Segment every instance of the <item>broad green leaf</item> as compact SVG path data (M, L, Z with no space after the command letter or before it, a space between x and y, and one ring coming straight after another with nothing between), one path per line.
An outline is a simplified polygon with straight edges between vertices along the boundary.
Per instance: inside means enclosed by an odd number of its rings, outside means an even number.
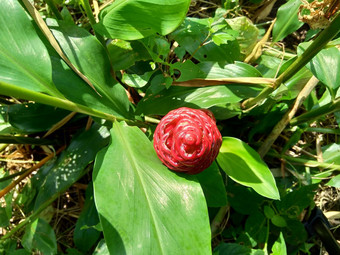
M274 215L271 219L271 221L275 226L280 227L282 228L287 226L287 222L286 221L282 216L278 215Z
M91 108L108 114L129 117L126 108L128 103L124 99L126 96L123 88L119 85L110 84L105 90L111 90L110 92L99 95L75 73L71 70L55 51L45 37L25 11L18 1L14 0L10 0L4 2L0 11L0 25L2 28L0 32L0 87L6 88L8 86L16 88L18 93L25 99L37 98L40 92L46 94L65 100L65 98L77 104L74 108L81 108L78 106L86 106ZM88 66L94 63L86 63L82 56L85 55L89 56L91 60L99 60L98 64L100 67L107 62L100 58L103 48L99 50L98 46L99 42L95 38L87 40L91 36L88 32L80 34L77 29L76 36L85 37L84 41L80 38L74 39L78 42L86 42L87 47L94 46L93 50L87 48L78 55L81 67L87 66L84 70L88 70ZM72 48L74 42L68 33L67 35L70 41L68 46ZM104 73L100 71L97 76L89 77L92 79ZM100 77L101 81L107 77L107 73L105 76ZM10 96L5 90L0 92ZM85 44L78 44L77 47L83 47ZM93 58L93 53L100 55ZM100 83L100 86L106 86L107 84ZM79 63L73 60L79 68ZM46 100L42 100L47 104L50 104ZM51 105L56 105L52 101ZM67 56L73 56L71 53ZM98 67L92 69L98 70ZM64 50L68 50L66 46Z
M124 70L135 64L135 62L142 60L146 60L151 59L151 57L147 50L141 42L137 41L132 41L130 42L122 40L117 39L110 42L107 47L111 61L112 66L114 70Z
M183 24L174 32L170 36L170 38L176 40L182 48L183 47L188 53L192 54L195 53L194 58L202 62L207 61L218 62L222 64L232 63L241 59L240 49L237 40L232 41L228 41L227 44L222 44L218 46L209 39L209 30L210 26L209 19L186 18ZM226 22L226 30L230 28ZM202 46L201 48L201 44L205 42L207 43Z
M10 221L11 215L8 215L7 211L5 207L0 207L0 227L3 228L8 227L10 225Z
M109 251L104 239L101 239L97 246L92 255L110 255Z
M170 67L177 71L178 71L180 76L175 80L177 81L185 81L193 79L200 78L205 76L205 73L201 70L199 66L191 61L192 60L188 60L184 62L177 62Z
M146 95L137 107L137 113L143 113L147 115L152 115L156 114L163 115L172 110L184 106L194 108L210 108L217 119L225 119L238 115L241 111L238 103L243 99L256 96L259 93L260 89L256 87L247 85L231 84L224 86L214 86L199 88L190 88L173 86L167 90L162 89L162 81L160 76L155 76L151 82L151 86L147 91ZM184 63L173 64L173 68L180 71L180 77L177 81L183 81L195 78L205 78L209 79L218 78L249 77L260 77L261 75L255 68L250 65L244 63L238 62L220 67L218 64L211 62L206 62L195 65L189 60Z
M325 162L327 163L340 165L340 144L332 143L334 144L329 144L323 147L322 148L322 153L324 161Z
M263 250L259 249L252 249L250 255L267 255L267 252Z
M140 88L144 87L148 82L150 78L153 74L154 73L152 70L151 72L147 72L141 75L135 74L124 73L122 79L122 81L131 87Z
M6 109L7 109L6 106L0 106L0 135L12 135L18 132L9 122L8 119L8 115Z
M250 77L260 77L262 76L260 72L254 67L248 64L241 62L236 61L235 63L231 64L227 64L223 66L220 66L222 65L211 62L207 62L199 63L198 65L203 73L205 74L203 75L195 78L215 79L213 78L227 78ZM252 87L247 87L247 85L241 85L245 87L251 91Z
M100 236L100 232L96 230L93 226L97 225L99 222L98 214L95 206L93 192L93 186L91 181L86 190L86 198L84 206L80 215L76 223L74 230L73 239L76 246L79 250L85 253L90 250L93 245L97 242Z
M230 25L232 29L238 32L237 40L240 46L241 52L246 55L248 55L251 53L257 42L258 34L259 36L259 31L257 27L253 24L251 20L244 16L240 16L242 17L238 17L231 19L226 19L226 22Z
M298 12L299 8L302 3L301 0L289 0L288 2L280 7L277 13L277 19L274 25L273 32L273 41L275 42L279 41L283 39L288 35L292 33L298 29L303 25L303 22L299 21L298 16Z
M169 53L171 48L170 43L164 38L166 37L161 37L158 35L154 35L146 38L141 39L140 41L148 51L148 52L152 58L155 62L163 62L162 59L166 59Z
M300 187L300 188L289 193L284 196L283 196L281 201L275 201L276 208L280 211L280 215L285 215L289 218L293 219L298 217L304 209L313 204L313 199L317 185L313 184L315 185L304 186Z
M207 202L208 207L221 207L226 205L227 203L227 195L225 187L222 176L216 163L214 162L211 166L199 174L195 175L200 183L204 193L205 198Z
M48 19L47 22L53 34L66 55L73 65L88 78L95 87L102 98L99 100L106 102L107 106L111 108L111 110L115 112L115 115L128 116L129 102L125 91L123 87L115 81L111 74L111 65L105 49L97 39L87 31L73 24L71 25L65 22Z
M336 175L338 176L333 177L330 181L326 183L326 185L331 186L336 188L340 188L340 175Z
M266 235L267 227L267 222L268 220L261 212L257 211L256 212L250 215L247 219L245 225L245 231L258 243L263 243L265 242L267 237Z
M35 209L38 209L40 205L57 193L61 193L68 189L68 188L88 171L87 166L90 162L94 160L95 156L100 149L107 145L108 141L108 131L106 127L98 127L98 125L94 125L90 130L81 132L73 138L70 144L66 150L62 152L57 161L52 166L47 166L48 172L43 183L39 188L39 191L35 203Z
M236 31L232 30L230 30L230 33L228 30L225 32L214 33L212 36L212 41L218 46L220 46L222 44L228 44L229 41L231 41L235 40L238 33Z
M243 245L242 245L235 243L220 243L215 249L213 254L216 255L248 255L251 253L251 249Z
M21 144L40 145L50 145L61 144L62 142L56 139L50 140L51 139L34 138L25 136L11 135L0 135L0 143L9 144Z
M0 25L2 29L0 31L0 80L18 86L60 97L64 97L57 89L52 80L52 65L46 47L46 40L41 40L45 37L39 32L37 32L37 27L32 24L34 23L17 0L9 0L7 1L2 1L0 11Z
M3 109L6 113L8 120L12 126L20 130L25 133L29 133L40 132L49 130L52 126L67 116L70 112L59 108L53 107L46 105L35 103L28 103L26 104L18 104L10 105Z
M69 24L74 24L74 21L72 16L66 6L64 6L61 11L61 13L60 11L62 18L63 16L63 20Z
M216 118L220 118L217 113L218 107L225 112L221 115L223 119L230 109L230 116L234 116L241 112L237 103L242 100L242 95L237 95L243 93L238 90L241 86L233 85L227 86L215 86L200 88L191 88L171 86L168 90L163 90L157 94L151 94L147 93L143 100L138 105L136 110L138 114L142 113L146 115L165 115L171 110L181 107L200 108L209 108L215 106L217 109L211 109Z
M257 193L252 189L238 184L230 183L228 181L228 185L226 186L228 198L228 202L235 211L241 214L248 215L254 214L255 213L260 209L261 205L263 202L264 198ZM244 201L248 201L245 204Z
M179 26L185 17L189 7L190 0L170 0L166 1L160 0L117 0L107 8L100 13L100 23L95 26L96 31L108 37L108 38L128 40L134 40L143 38L158 33L162 35L169 34Z
M269 219L273 218L275 216L275 212L274 211L271 207L266 205L265 207L264 205L264 212L265 216Z
M185 81L199 78L204 79L227 78L252 77L261 77L261 73L254 67L248 64L241 62L236 62L233 64L227 64L222 66L217 63L211 62L206 62L195 64L192 61L188 60L183 63L179 62L172 65L172 68L180 70L180 77L175 81ZM252 93L253 88L248 85L239 85L245 87L250 90L250 93Z
M340 76L338 75L340 72L340 50L336 47L329 47L331 48L324 49L319 52L306 66L313 74L319 80L328 88L333 98L335 97L337 90L340 86ZM298 53L302 54L301 53L308 47L309 43L304 43L299 45L299 49Z
M94 182L95 201L104 233L106 243L111 254L211 254L210 240L211 236L205 200L200 186L193 176L180 175L171 171L164 166L158 158L151 143L140 129L136 127L130 127L123 123L115 122L111 131L112 140L110 145L99 153L96 159L93 178Z
M53 229L45 220L38 218L26 227L24 235L21 242L24 248L28 251L32 251L36 250L40 251L43 255L57 254L57 247L56 236Z
M284 238L282 232L280 232L279 238L276 240L272 248L272 252L271 255L287 255L287 250Z
M300 245L306 242L308 236L304 225L300 220L301 219L289 219L291 220L287 220L287 227L286 227L280 230L283 232L284 238L286 243L290 245Z
M24 249L17 249L8 253L11 255L30 255L33 254L29 252Z
M281 199L274 178L267 165L262 160L258 154L248 145L237 138L227 137L223 137L223 140L220 152L217 158L217 162L230 178L241 184L252 188L261 195L273 199Z

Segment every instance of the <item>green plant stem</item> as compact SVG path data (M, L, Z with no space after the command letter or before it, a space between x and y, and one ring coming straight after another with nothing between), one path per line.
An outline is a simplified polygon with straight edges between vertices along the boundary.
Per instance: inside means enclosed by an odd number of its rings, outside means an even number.
M213 238L221 232L221 227L223 219L224 221L225 216L227 213L229 209L229 206L224 206L222 207L221 207L213 220L211 224L211 228L212 238Z
M331 134L339 135L340 134L340 130L339 129L325 128L315 128L309 127L304 130L307 132L314 132L318 133Z
M266 238L265 243L263 249L264 253L267 255L268 253L268 243L270 231L270 223L269 221L271 220L267 219L267 223L266 234Z
M157 119L147 116L144 117L146 118L144 118L146 122L155 123L153 124L157 124L161 121L158 119Z
M27 169L22 171L6 176L2 178L0 178L0 183L14 178L21 175L25 174L26 172L30 170L31 169Z
M309 122L318 118L325 115L335 112L340 110L340 97L329 103L316 109L303 114L299 116L294 118L290 121L290 125L294 126L299 125L304 123Z
M53 106L61 108L72 111L78 112L97 117L112 121L119 120L127 120L123 118L116 117L112 115L98 111L89 107L74 103L68 100L55 97L44 94L26 89L17 87L4 82L0 81L0 90L2 95L11 96L27 100L31 100L36 102Z
M57 107L71 111L82 113L92 116L100 118L113 122L116 120L120 121L124 121L128 124L134 126L145 127L149 127L146 123L136 120L129 120L124 118L111 115L86 106L82 105L69 101L69 100L51 96L41 93L33 91L23 88L19 88L4 82L0 81L0 90L2 95L16 97L22 99L33 101L40 103Z
M54 1L52 0L45 0L45 1L55 16L58 20L63 20L63 18L61 14L56 6Z
M81 0L82 5L89 20L91 26L93 30L94 31L95 31L94 26L96 23L95 18L93 14L92 9L90 5L89 0ZM96 31L95 34L96 38L100 41L105 48L106 50L105 42L104 38L99 34Z
M340 165L328 163L315 161L316 160L311 160L300 158L293 157L285 155L282 155L281 157L286 160L292 162L294 162L298 164L310 167L318 167L324 169L330 169L329 172L336 171L340 171ZM322 172L324 174L325 172L326 171Z
M308 48L304 51L302 55L298 56L294 62L278 77L273 87L267 87L263 90L261 92L257 97L248 99L242 103L242 108L246 109L250 108L258 103L268 97L268 95L278 88L281 84L289 79L293 76L303 67L315 56L323 49L325 45L337 35L340 31L340 12L337 15L326 29L324 29Z

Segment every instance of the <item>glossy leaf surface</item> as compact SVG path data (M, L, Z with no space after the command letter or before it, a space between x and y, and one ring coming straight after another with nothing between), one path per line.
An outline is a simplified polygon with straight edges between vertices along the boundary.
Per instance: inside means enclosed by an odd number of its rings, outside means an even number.
M273 199L281 199L273 176L266 164L262 160L258 154L248 145L237 138L227 137L223 137L222 147L218 156L217 161L220 166L226 173L232 179L239 183L252 188L261 195Z
M45 46L47 42L40 39L44 37L33 24L31 19L17 0L10 0L8 1L3 1L0 10L0 25L2 28L0 31L0 80L21 87L27 88L38 92L42 92L56 96L63 97L54 84L51 77L52 71L52 66L47 48Z
M238 31L239 35L237 36L237 40L239 43L241 52L246 55L249 55L252 51L257 42L258 34L259 36L259 31L257 27L253 24L251 20L244 16L240 16L242 17L238 17L231 19L227 19L226 22L230 25L233 30Z
M329 47L331 48L324 49L319 52L306 66L313 74L316 78L326 85L330 92L333 98L336 96L337 90L340 86L340 75L339 77L340 69L340 50L336 47ZM309 44L308 43L304 44L300 44L298 52L300 54L307 48Z
M303 25L303 22L299 21L298 16L298 11L301 4L301 0L289 0L288 2L280 7L277 14L277 19L274 26L273 31L273 41L276 42L281 40L298 29Z
M96 26L96 30L100 33L110 38L116 39L133 40L140 39L158 33L162 35L165 35L171 32L179 26L185 17L189 7L190 1L188 0L172 0L168 1L158 0L118 0L102 11L100 15L100 23Z
M338 175L334 177L328 182L327 181L327 185L330 186L337 188L340 188L340 175Z
M112 66L114 70L124 70L133 65L137 61L151 59L150 55L142 43L138 41L130 41L132 42L121 40L113 40L107 47Z
M241 96L238 96L240 86L234 85L228 86L214 86L202 88L195 88L177 87L173 86L167 90L164 90L157 94L147 94L145 98L137 105L137 113L143 113L147 115L164 115L170 111L181 107L200 108L220 107L225 111L226 106L241 101ZM214 109L211 109L217 119L218 117ZM236 110L237 113L237 106L235 106Z
M50 27L54 36L65 53L73 65L88 78L101 96L96 100L103 102L115 115L128 116L129 102L123 87L114 80L111 74L111 68L110 61L104 48L100 42L92 35L84 29L80 28L75 25L71 25L65 22L49 19L47 23ZM74 94L79 97L78 93Z
M96 205L104 232L104 236L110 253L115 254L210 254L210 230L205 200L200 186L193 176L179 175L167 169L157 157L152 145L143 132L136 127L130 127L125 124L115 122L111 132L112 141L110 145L99 153L96 160L93 179Z
M272 248L272 255L285 255L287 254L287 250L284 238L282 232L280 232L279 238L276 240Z
M79 28L75 31L70 29L63 30L65 37L71 40L65 43L65 51L69 50L74 52L68 55L77 66L88 75L95 84L104 88L109 93L104 93L100 96L72 70L65 63L55 51L45 37L25 11L18 1L12 0L4 2L0 11L0 26L4 28L0 32L0 81L6 84L0 86L13 86L18 89L28 89L20 93L26 95L25 99L30 99L30 91L39 92L63 99L67 99L77 104L90 107L99 111L118 116L130 117L127 112L128 102L123 100L126 96L123 88L118 85L113 86L111 80L107 81L108 75L100 69L104 64L106 69L107 60L103 59L103 49L95 38L86 31ZM76 40L80 47L86 46L85 50L83 49L81 54L77 54L77 47L73 44ZM93 67L93 62L87 62L86 57L93 61L99 61ZM98 70L98 74L94 75L88 69ZM74 30L74 25L70 27ZM70 36L70 32L74 37Z

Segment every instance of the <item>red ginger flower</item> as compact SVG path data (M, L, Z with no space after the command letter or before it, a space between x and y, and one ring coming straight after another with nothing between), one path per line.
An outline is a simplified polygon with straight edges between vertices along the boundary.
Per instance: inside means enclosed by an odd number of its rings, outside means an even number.
M184 172L188 174L196 174L201 172L210 166L217 156L222 143L222 137L216 125L214 115L208 110L200 110L183 107L171 111L162 118L155 131L154 136L154 147L159 158L168 168L178 172Z

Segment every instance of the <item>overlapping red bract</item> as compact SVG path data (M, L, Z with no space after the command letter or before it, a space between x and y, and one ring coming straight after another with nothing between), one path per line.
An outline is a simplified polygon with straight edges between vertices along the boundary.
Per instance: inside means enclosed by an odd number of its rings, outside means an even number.
M201 172L210 166L217 156L222 143L222 137L216 125L214 115L208 110L200 110L183 107L171 111L162 118L155 131L154 136L154 147L159 158L168 168L178 172L184 172L188 174L196 174Z

